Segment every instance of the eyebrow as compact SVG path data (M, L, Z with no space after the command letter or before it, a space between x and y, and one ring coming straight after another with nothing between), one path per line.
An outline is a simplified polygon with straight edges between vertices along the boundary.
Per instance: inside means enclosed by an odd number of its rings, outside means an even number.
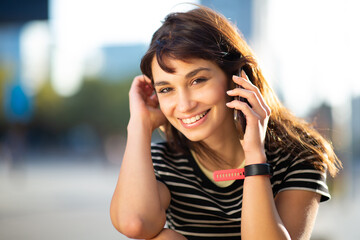
M193 70L185 75L185 78L189 79L190 78L194 76L201 71L211 71L211 69L209 68L204 67L200 67L198 68ZM160 86L169 85L169 82L165 81L160 81L158 82L154 82L154 86Z
M211 71L211 69L209 68L204 67L200 67L186 74L185 78L186 76L186 78L190 78L196 75L198 72L203 71Z

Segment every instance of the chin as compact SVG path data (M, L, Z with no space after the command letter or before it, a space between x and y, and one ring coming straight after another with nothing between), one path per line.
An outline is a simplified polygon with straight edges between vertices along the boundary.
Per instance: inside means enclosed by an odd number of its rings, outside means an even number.
M208 136L203 133L198 133L198 134L194 132L186 132L180 131L187 139L193 142L197 142L205 140Z

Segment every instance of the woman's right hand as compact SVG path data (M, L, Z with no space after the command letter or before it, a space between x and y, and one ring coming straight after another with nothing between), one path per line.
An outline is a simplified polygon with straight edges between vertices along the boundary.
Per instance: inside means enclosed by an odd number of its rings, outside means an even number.
M151 81L146 75L140 75L135 77L132 84L129 92L130 112L130 121L141 121L148 124L151 129L151 132L165 123L166 119L164 115L158 107L159 105L157 97L152 86Z

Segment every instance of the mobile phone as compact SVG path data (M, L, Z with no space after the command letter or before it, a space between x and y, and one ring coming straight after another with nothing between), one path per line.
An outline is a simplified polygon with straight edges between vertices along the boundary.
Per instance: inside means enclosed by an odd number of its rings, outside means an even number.
M246 120L245 116L241 110L234 109L234 117L235 125L238 131L242 133L243 136L245 134L246 126ZM246 103L250 106L251 106L247 100L248 99L241 97L237 96L233 98L236 100L238 100ZM239 76L241 77L242 68L240 68L238 75ZM235 87L238 88L242 88L244 87L238 86L240 85L235 84Z

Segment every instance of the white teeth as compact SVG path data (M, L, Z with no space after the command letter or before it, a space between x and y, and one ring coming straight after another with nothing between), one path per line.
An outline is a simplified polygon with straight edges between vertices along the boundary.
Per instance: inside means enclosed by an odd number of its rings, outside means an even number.
M199 120L206 115L207 111L205 112L203 112L203 113L190 118L182 119L181 120L186 124L190 124L195 122Z

